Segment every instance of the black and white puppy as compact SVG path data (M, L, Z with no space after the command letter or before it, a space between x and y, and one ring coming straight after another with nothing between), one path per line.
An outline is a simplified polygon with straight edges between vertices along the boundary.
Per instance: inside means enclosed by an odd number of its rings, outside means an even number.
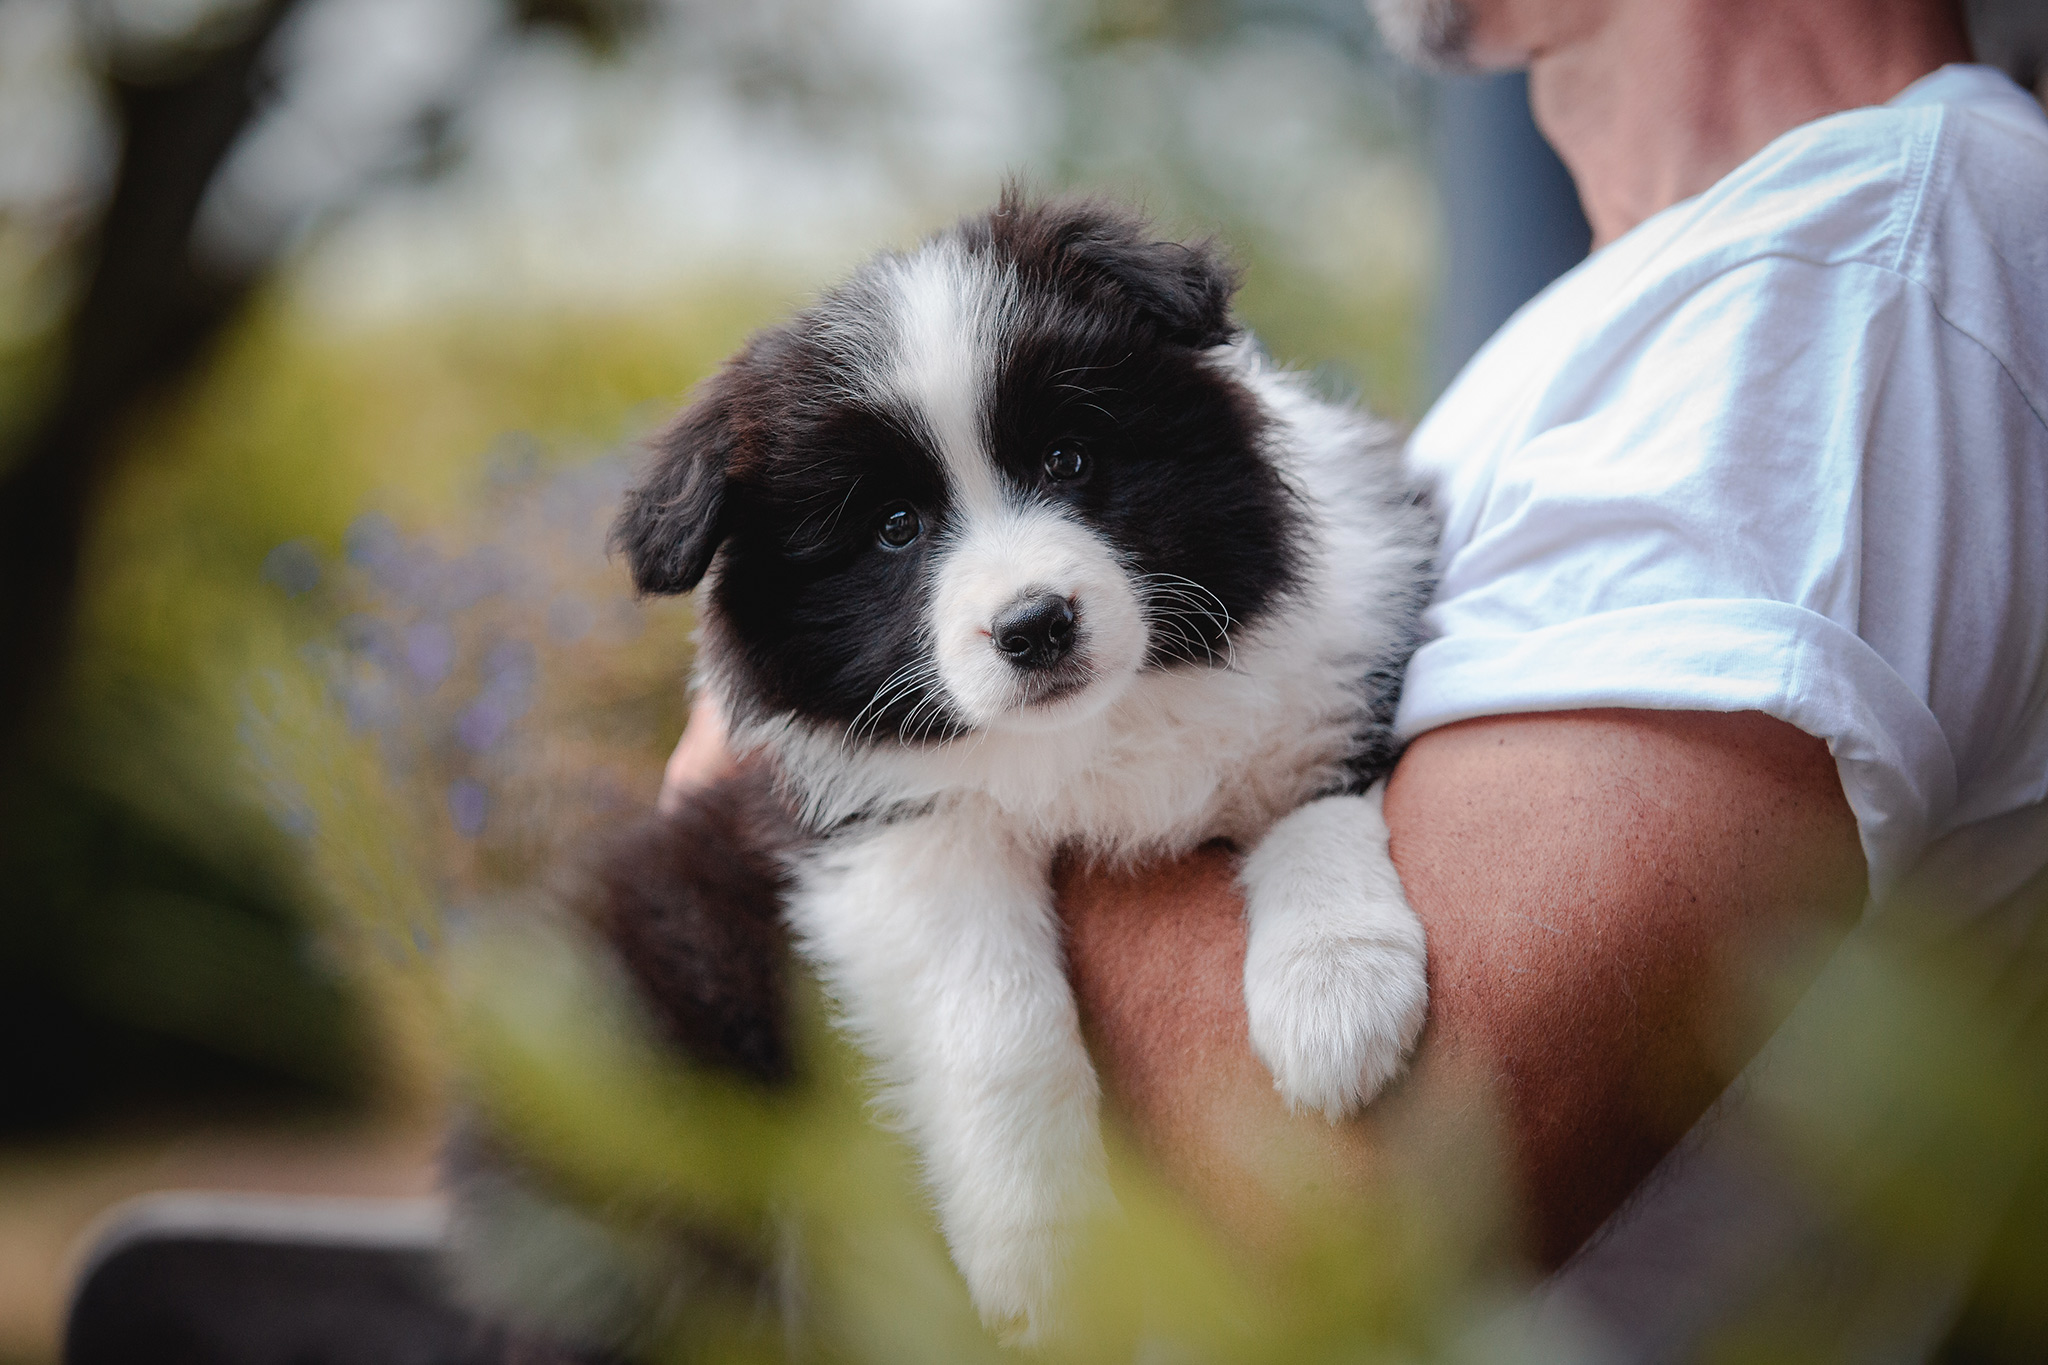
M1234 277L1210 246L1155 241L1142 222L1098 203L1034 204L1011 192L994 211L867 264L805 312L751 340L666 433L614 533L644 592L700 594L699 686L725 706L737 747L771 752L792 803L816 838L794 867L785 913L889 1089L889 1100L921 1153L945 1233L985 1320L1016 1340L1045 1332L1064 1246L1105 1194L1096 1084L1065 975L1047 874L1059 849L1107 861L1169 855L1222 836L1240 844L1249 933L1245 985L1252 1040L1290 1104L1336 1117L1364 1103L1397 1072L1425 1017L1424 937L1388 858L1377 781L1391 764L1390 711L1428 583L1435 529L1385 427L1269 364L1228 311Z

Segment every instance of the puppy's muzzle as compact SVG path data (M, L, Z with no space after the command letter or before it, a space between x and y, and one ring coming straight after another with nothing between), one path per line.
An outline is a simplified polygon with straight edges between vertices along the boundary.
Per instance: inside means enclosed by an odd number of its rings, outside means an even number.
M1049 670L1064 660L1073 649L1076 633L1076 615L1070 600L1057 594L1043 593L1021 597L997 616L991 630L992 644L1017 668L1028 672Z

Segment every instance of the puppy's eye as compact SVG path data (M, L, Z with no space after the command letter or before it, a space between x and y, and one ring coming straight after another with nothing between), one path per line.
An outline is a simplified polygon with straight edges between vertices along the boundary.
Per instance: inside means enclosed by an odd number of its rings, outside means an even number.
M1044 456L1043 466L1046 477L1057 482L1070 482L1078 479L1087 473L1089 465L1086 453L1080 444L1072 441L1063 441L1052 446Z
M901 549L912 543L921 533L921 522L916 511L907 504L899 503L884 509L878 522L877 537L882 546L893 549Z

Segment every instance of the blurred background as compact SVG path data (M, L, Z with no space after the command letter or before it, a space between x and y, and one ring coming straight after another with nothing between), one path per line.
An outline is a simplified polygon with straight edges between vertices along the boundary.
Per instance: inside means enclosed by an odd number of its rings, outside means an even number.
M1493 326L1585 248L1570 190L1529 129L1518 83L1425 79L1388 58L1357 0L0 0L0 864L0 1362L53 1360L78 1238L121 1197L166 1186L387 1195L428 1193L451 1099L448 961L507 909L548 895L579 838L648 805L685 712L688 607L633 603L602 539L635 445L736 342L866 255L990 202L1007 174L1043 190L1096 189L1147 206L1169 233L1220 233L1248 268L1240 311L1280 358L1409 421ZM1984 6L1986 51L2035 84L2048 49L2026 5Z
M49 1359L81 1229L119 1196L169 1185L398 1194L431 1189L449 1063L433 1000L449 924L531 895L586 828L647 806L686 709L687 608L635 604L601 545L634 444L738 341L867 254L989 203L1007 173L1046 189L1099 188L1148 205L1170 231L1221 232L1251 268L1243 307L1276 350L1408 417L1425 395L1419 332L1437 252L1416 79L1395 69L1352 0L1073 0L0 0L0 623L7 722L0 871L0 1360Z

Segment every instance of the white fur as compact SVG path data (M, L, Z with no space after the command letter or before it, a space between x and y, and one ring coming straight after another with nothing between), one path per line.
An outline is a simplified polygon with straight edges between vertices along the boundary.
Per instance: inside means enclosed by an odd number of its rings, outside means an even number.
M942 242L886 263L884 279L895 329L886 358L870 381L873 396L920 419L933 439L945 468L956 505L973 514L993 513L1005 502L1001 481L983 449L981 426L995 358L1001 353L1003 316L1013 286L1009 277L968 256L956 243Z
M1246 893L1248 936L1244 978L1251 1041L1292 1108L1320 1110L1333 1121L1359 1107L1395 1076L1422 1027L1427 999L1423 934L1387 854L1382 782L1364 796L1333 795L1312 801L1280 820L1246 860L1240 876Z
M1064 973L1042 849L1016 838L998 812L971 798L935 814L830 842L807 867L790 909L791 922L844 1010L844 1020L881 1066L889 1108L914 1137L937 1202L940 1222L985 1320L1015 1342L1043 1336L1064 1251L1079 1221L1107 1202L1103 1151L1096 1125L1097 1087Z
M1113 704L1137 675L1145 659L1148 638L1143 607L1129 575L1099 537L1048 503L1027 501L1023 505L967 514L936 560L930 630L939 678L956 711L977 729L1038 736L1073 724ZM1067 598L1076 615L1073 664L1087 670L1090 680L1081 692L1050 704L1037 702L1029 690L1034 675L1020 674L991 643L991 623L1003 609L1022 598L1047 593Z
M1215 349L1207 360L1250 389L1273 419L1270 455L1306 510L1305 583L1252 627L1230 630L1227 666L1144 670L1150 603L1179 587L1140 579L1079 521L1005 487L981 441L980 412L1002 348L1006 279L948 246L893 263L887 293L895 343L866 367L875 391L916 412L941 450L957 521L937 550L929 632L937 667L893 683L946 701L977 728L950 743L870 745L787 714L742 725L736 743L773 750L807 821L836 832L799 869L791 920L854 1031L878 1063L894 1109L919 1146L949 1244L987 1321L1020 1341L1046 1332L1064 1245L1104 1195L1095 1080L1081 1041L1046 887L1050 860L1064 846L1110 862L1181 852L1220 835L1254 848L1243 873L1250 923L1245 985L1254 1041L1288 1103L1338 1116L1367 1101L1395 1072L1419 1029L1425 996L1422 935L1388 859L1377 797L1334 797L1363 711L1362 679L1398 653L1408 588L1431 553L1429 526L1399 495L1404 483L1388 431L1267 365L1249 341ZM993 615L1024 593L1050 591L1073 601L1087 686L1050 705L1035 704L988 638Z

